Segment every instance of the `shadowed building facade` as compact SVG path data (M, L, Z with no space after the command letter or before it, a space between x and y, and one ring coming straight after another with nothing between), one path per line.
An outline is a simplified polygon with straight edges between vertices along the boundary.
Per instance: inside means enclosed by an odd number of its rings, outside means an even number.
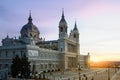
M40 73L40 72L45 71L65 70L68 69L74 69L78 68L78 64L80 64L80 60L83 58L80 59L80 51L79 34L79 30L78 30L76 22L75 23L75 24L69 35L67 31L68 27L67 23L65 19L64 13L62 10L62 16L58 26L59 33L59 37L58 40L55 40L45 41L45 39L40 36L40 32L37 27L33 24L31 14L31 12L28 19L28 23L24 25L20 31L20 36L18 39L14 38L10 38L7 34L7 37L6 38L2 40L2 46L0 46L0 67L1 69L6 68L8 68L9 73L10 72L10 68L12 63L12 59L17 55L20 57L24 55L22 54L26 54L30 62L31 70L32 71ZM85 60L83 57L85 64L87 64L89 60L89 58L87 55ZM86 65L81 65L84 67L89 67ZM50 36L49 34L48 36Z

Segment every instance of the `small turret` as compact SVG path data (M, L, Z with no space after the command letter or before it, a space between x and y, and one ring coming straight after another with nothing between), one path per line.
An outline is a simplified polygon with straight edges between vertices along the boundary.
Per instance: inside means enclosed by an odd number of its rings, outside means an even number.
M9 37L8 32L6 38L7 40Z
M77 25L75 20L75 23L73 31L78 31Z
M75 20L75 24L73 30L71 30L69 38L72 40L77 41L75 42L79 42L79 33L76 22Z

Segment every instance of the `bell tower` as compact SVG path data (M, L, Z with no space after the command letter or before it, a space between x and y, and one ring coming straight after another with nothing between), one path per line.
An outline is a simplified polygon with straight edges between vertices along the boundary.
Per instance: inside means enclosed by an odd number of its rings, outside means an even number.
M68 37L67 30L67 23L65 19L64 12L63 8L62 10L62 15L61 19L59 23L59 39L67 38Z
M76 20L75 23L73 31L73 39L77 42L79 42L79 32L77 27Z

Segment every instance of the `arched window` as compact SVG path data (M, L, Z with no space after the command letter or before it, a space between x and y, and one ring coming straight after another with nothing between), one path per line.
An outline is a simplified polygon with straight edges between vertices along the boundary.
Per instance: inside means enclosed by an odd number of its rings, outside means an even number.
M45 64L45 70L47 68L47 64Z
M63 27L61 27L60 30L60 32L63 32Z
M15 56L15 51L13 51L13 59Z
M67 28L66 26L65 31L67 34Z
M21 57L22 57L24 52L22 50L21 53Z
M6 57L8 57L8 51L6 51Z
M41 69L43 69L43 64L41 64Z
M61 49L61 53L63 51L62 47Z
M28 35L26 34L24 34L24 37L28 37Z
M32 34L30 32L30 37L32 37Z
M34 35L34 38L36 38L36 35Z
M76 38L76 34L74 34L74 38Z

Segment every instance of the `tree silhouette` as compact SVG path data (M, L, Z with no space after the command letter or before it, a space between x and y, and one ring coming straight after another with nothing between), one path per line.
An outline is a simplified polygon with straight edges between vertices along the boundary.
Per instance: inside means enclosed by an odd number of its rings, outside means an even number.
M20 73L21 69L21 60L17 54L15 58L13 58L13 59L11 67L11 72L13 77L16 77L18 74L19 71Z
M27 78L30 76L30 62L28 60L28 56L27 58L25 54L24 54L21 59L21 64L22 62L21 67L22 68L21 72L24 77Z
M15 58L14 57L12 63L11 68L11 72L13 77L18 77L16 76L27 78L30 76L30 62L28 60L28 56L27 58L25 54L20 58L17 54Z

